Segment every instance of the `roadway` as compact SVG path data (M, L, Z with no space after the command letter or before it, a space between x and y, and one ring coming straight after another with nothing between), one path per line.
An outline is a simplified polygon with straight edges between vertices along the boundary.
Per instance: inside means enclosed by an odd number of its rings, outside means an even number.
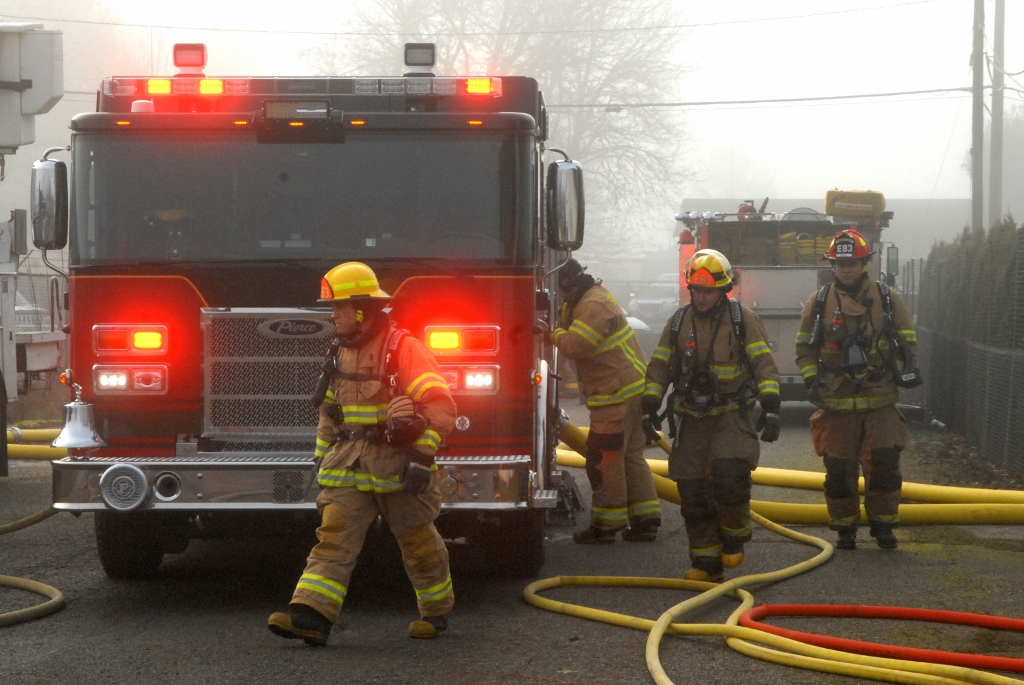
M96 555L91 516L62 514L0 539L0 574L31 578L61 588L68 602L62 611L39 620L0 629L0 681L14 685L117 683L368 683L443 684L528 683L587 685L650 684L643 654L647 634L538 610L520 600L526 582L488 578L481 559L469 549L451 550L456 603L450 630L434 642L408 639L405 627L416 615L412 590L388 547L379 547L358 566L343 615L324 650L277 638L265 629L268 614L285 606L308 549L307 541L193 542L183 554L167 556L155 580L120 582L105 577ZM858 550L838 553L825 565L797 578L753 590L760 603L890 604L1023 617L1021 554L1024 544L1016 526L900 528L900 549L883 552L862 532ZM549 528L543 577L555 575L642 575L680 577L687 567L686 538L677 506L665 504L662 531L656 543L622 543L596 547L573 545L570 527ZM854 683L855 679L803 671L758 661L732 651L720 637L664 638L662 664L677 683ZM873 620L776 619L793 628L913 646L1024 657L1024 635L972 628ZM9 478L0 480L0 525L27 516L49 505L49 464L14 460ZM688 593L657 590L558 589L547 596L654 619ZM782 439L763 448L762 465L821 470L806 429L810 405L785 405ZM742 573L776 570L811 557L816 551L757 528ZM754 498L821 502L821 494L756 487ZM0 613L30 606L37 596L0 587ZM730 599L700 610L691 621L721 622L734 607ZM573 417L585 421L585 410L570 398L564 404ZM833 534L818 527L800 527L800 531L833 540ZM587 496L585 475L575 472Z

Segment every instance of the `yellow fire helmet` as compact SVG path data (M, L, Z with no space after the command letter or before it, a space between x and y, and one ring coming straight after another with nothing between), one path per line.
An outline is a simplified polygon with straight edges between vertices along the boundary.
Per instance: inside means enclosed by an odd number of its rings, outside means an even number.
M376 275L367 265L359 262L346 262L331 269L321 280L320 303L331 303L344 300L360 300L365 299L390 300L391 296L380 288Z
M729 260L720 252L710 249L703 249L696 252L686 265L686 282L688 287L719 288L730 290L734 282L733 271Z

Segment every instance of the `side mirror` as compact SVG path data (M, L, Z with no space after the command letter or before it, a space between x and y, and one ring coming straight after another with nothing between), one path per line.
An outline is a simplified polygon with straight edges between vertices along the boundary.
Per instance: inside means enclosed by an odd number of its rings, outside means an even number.
M584 229L584 207L583 174L581 165L573 160L556 161L549 165L547 176L547 201L546 222L548 246L555 250L568 251L578 250L583 245Z
M63 161L42 159L33 163L31 178L31 196L30 207L32 224L33 242L36 248L44 250L62 249L67 245L68 231L68 178L66 165Z
M899 254L898 247L892 245L887 248L886 255L886 272L893 276L897 275L899 272Z

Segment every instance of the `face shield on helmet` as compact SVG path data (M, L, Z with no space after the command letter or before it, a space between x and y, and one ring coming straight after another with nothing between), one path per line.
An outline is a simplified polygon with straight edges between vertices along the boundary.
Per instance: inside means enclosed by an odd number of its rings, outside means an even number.
M695 253L685 265L685 278L688 288L707 288L722 289L726 292L732 289L734 282L734 274L729 260L720 252L710 249L703 249Z
M386 302L392 300L391 296L380 288L376 275L367 265L359 262L346 262L331 269L322 279L319 303L326 303L333 304L338 302L351 300L353 305L359 305L369 300L373 301Z

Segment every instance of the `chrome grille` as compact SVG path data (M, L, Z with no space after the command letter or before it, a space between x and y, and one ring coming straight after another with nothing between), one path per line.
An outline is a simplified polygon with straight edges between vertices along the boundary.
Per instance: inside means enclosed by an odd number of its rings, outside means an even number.
M204 335L204 413L203 436L216 439L228 439L239 444L239 451L254 450L248 443L314 440L318 413L310 401L333 330L329 322L329 312L302 309L211 308L201 310ZM327 322L322 330L310 335L276 336L263 325L280 320L297 320Z

